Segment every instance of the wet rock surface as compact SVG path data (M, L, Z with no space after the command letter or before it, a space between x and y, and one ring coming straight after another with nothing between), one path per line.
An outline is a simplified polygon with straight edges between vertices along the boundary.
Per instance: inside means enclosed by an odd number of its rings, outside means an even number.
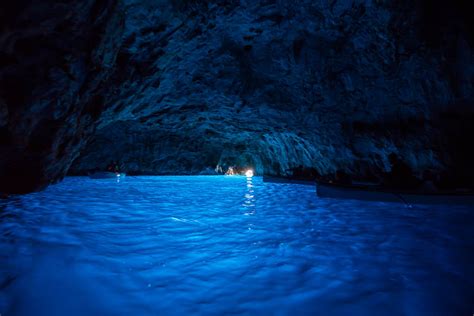
M355 178L369 178L388 170L388 154L395 152L420 174L427 169L447 173L458 182L474 174L467 135L474 134L472 25L463 2L348 1L315 2L311 1L163 1L106 1L87 1L75 6L54 4L58 11L50 12L38 4L24 4L19 18L4 22L1 40L2 50L0 113L1 190L12 191L8 184L26 169L30 186L19 184L18 189L27 191L61 178L65 173L80 174L105 166L111 160L120 160L129 173L170 174L196 174L223 171L231 165L254 167L258 174L282 174L299 165L316 168L321 175L343 170Z

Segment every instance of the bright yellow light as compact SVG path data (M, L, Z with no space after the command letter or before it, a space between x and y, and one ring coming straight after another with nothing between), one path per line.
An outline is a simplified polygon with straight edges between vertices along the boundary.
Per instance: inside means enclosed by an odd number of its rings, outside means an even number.
M253 174L253 170L247 170L245 173L246 177L253 177L254 173Z

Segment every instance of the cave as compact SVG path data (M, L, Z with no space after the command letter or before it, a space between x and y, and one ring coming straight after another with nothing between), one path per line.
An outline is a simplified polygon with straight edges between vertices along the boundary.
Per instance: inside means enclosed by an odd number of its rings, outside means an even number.
M474 149L474 25L468 1L333 0L329 1L167 0L89 0L85 1L19 0L0 4L0 232L0 272L0 315L13 315L96 315L136 314L140 315L259 314L391 315L472 314L474 297ZM441 288L451 290L446 298Z

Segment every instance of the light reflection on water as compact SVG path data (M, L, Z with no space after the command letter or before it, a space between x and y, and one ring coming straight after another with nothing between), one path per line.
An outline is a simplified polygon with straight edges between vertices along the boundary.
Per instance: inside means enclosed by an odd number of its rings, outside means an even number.
M71 178L42 192L0 201L0 315L207 315L240 314L277 315L472 315L474 304L474 209L469 207L419 206L409 209L400 204L371 203L317 199L314 188L306 186L263 183L260 177L130 177L120 181Z
M244 203L241 205L245 208L245 212L244 215L248 215L247 216L256 214L255 213L255 199L252 179L254 178L252 177L246 177L247 187L247 191L246 191ZM248 228L251 229L251 227Z

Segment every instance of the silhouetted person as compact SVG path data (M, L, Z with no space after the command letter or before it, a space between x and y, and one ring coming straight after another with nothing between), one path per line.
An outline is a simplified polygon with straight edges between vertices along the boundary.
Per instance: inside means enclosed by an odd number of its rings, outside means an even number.
M347 184L347 185L352 183L352 180L349 174L348 174L342 170L337 170L335 176L335 181L333 181L337 184Z
M115 161L111 161L107 167L107 171L112 172L116 172L116 173L120 172L120 168L117 162Z
M226 172L225 174L228 175L235 175L236 172L235 171L233 166L230 166Z
M301 165L299 165L299 166L293 169L292 172L292 177L296 178L300 178L304 176L304 167Z
M408 188L412 189L418 186L420 181L415 177L413 172L409 165L404 162L405 161L400 160L396 154L393 153L388 156L391 167L391 171L387 174L386 179L386 184L391 187L396 188Z
M287 175L289 177L295 179L311 180L315 180L319 174L316 169L310 167L306 167L302 165L297 165L299 166L292 168L286 170L291 172L291 174Z
M425 192L429 193L438 191L438 189L435 184L435 178L434 174L430 171L429 170L425 170L423 173L423 181L420 189Z
M121 168L119 162L117 161L115 161L114 170L114 172L119 173L121 172Z
M107 166L107 171L112 172L113 172L114 168L114 162L112 161L111 160Z

